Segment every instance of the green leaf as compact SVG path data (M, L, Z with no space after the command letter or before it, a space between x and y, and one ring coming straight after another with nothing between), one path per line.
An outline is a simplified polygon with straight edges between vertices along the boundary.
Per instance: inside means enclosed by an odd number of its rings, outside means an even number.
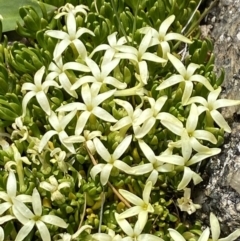
M15 30L16 26L16 22L19 21L20 23L24 23L23 22L19 14L19 8L23 6L29 5L35 8L38 14L42 15L40 6L38 4L36 0L20 0L22 1L16 0L7 1L5 0L0 0L0 13L3 17L2 24L3 22L3 28L2 32L5 32ZM47 11L50 11L55 9L55 7L51 5L45 4Z

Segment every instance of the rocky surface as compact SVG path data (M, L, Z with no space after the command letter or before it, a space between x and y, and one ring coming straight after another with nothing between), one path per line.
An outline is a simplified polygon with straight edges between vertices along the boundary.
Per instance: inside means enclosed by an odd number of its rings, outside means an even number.
M221 236L225 237L236 229L240 227L240 106L222 109L222 113L231 125L232 129L232 133L226 135L225 143L222 149L222 153L216 157L210 160L204 174L208 180L201 187L196 187L198 194L196 200L202 204L203 209L197 213L197 216L206 221L207 225L209 221L209 213L214 212L221 224L222 231ZM223 91L222 98L236 99L240 99L240 11L240 0L220 0L218 6L212 10L208 17L208 25L204 28L211 29L211 38L214 40L215 46L214 52L216 57L216 71L220 70L220 68L224 68L225 72L225 79L223 85ZM236 240L240 241L240 237Z

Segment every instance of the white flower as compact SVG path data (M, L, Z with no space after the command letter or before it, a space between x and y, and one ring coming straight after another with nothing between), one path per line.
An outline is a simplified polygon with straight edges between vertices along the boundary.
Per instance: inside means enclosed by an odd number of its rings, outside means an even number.
M202 145L197 139L205 140L215 144L217 143L215 136L211 133L205 130L196 130L196 129L198 122L198 117L199 115L197 106L194 104L192 104L191 107L186 123L186 127L183 127L183 125L176 117L172 116L170 121L166 119L163 118L166 116L160 117L160 118L163 125L168 128L168 130L181 137L181 140L176 142L175 141L176 145L179 145L179 141L181 143L183 158L184 156L185 160L189 159L192 153L192 149L193 149L198 152L204 153L208 153L211 149L207 147ZM171 144L174 146L174 143Z
M134 133L136 133L141 124L149 117L145 115L141 115L143 111L141 110L139 106L137 107L133 110L133 108L131 104L127 101L122 100L118 99L114 99L114 102L119 105L123 107L126 111L127 112L127 116L124 117L117 121L113 127L112 125L110 129L111 131L115 131L119 130L124 133L132 126L133 128ZM142 134L140 133L142 132L138 132L138 135Z
M67 163L65 161L66 156L66 152L61 150L61 148L55 148L51 151L50 155L51 157L55 157L51 159L50 162L55 163L59 164L58 165L58 167L62 172L67 173L68 167L67 168ZM65 140L68 138L64 139Z
M51 199L52 201L65 200L65 196L59 191L63 188L70 187L71 185L71 183L69 182L63 182L59 184L58 185L58 181L53 175L49 177L49 182L45 182L47 181L40 182L40 187L50 192L51 192Z
M204 98L200 96L191 97L187 103L187 104L196 103L203 105L198 107L199 112L201 113L204 111L208 112L207 113L207 117L205 118L211 118L216 122L219 127L223 128L226 132L230 133L231 129L228 124L220 113L220 112L216 110L223 107L238 105L240 104L240 101L238 100L221 99L217 99L219 95L221 92L221 87L218 87L217 89L210 92L208 96L207 100Z
M107 63L103 64L105 62L102 62L101 66L101 70L100 70L98 65L91 59L87 57L86 57L85 61L91 71L92 75L87 75L80 78L74 83L71 89L75 90L81 86L85 83L97 83L101 86L102 84L106 84L111 85L118 89L123 89L127 87L127 84L121 82L117 79L111 76L108 76L112 70L116 69L115 68L119 63L120 59L115 58Z
M68 137L68 135L65 130L66 127L69 123L74 117L75 116L77 111L75 109L65 116L63 113L64 112L59 112L58 116L56 116L55 112L52 111L50 116L49 117L49 121L54 130L50 130L45 133L42 138L40 142L38 150L39 152L40 153L46 145L50 138L54 135L58 135L59 139L64 146L72 153L75 153L75 149L73 145L73 144L66 143L65 144L64 139Z
M117 58L126 59L130 60L136 65L138 74L140 75L141 82L145 85L146 85L149 77L148 67L146 61L144 60L146 60L158 63L164 63L167 61L166 60L159 57L155 54L148 52L146 52L150 45L151 40L152 36L151 35L151 31L148 31L143 38L137 50L135 47L122 45L123 46L117 46L114 48L123 53L116 53L115 56Z
M179 74L172 75L172 76L162 82L156 89L157 90L162 90L179 83L184 82L185 84L184 91L182 97L182 104L185 105L188 101L192 93L193 87L193 81L199 82L203 84L209 91L213 91L214 89L213 88L207 79L203 76L198 74L194 74L194 73L200 66L191 62L188 66L186 70L186 68L180 60L173 55L169 53L167 53L168 58L171 62Z
M59 8L58 11L59 13L53 18L57 19L61 17L61 16L65 16L69 14L70 11L74 16L78 13L83 13L81 14L85 15L85 21L87 21L87 9L89 12L89 8L86 6L82 4L81 4L77 6L73 6L72 4L68 3L66 5Z
M116 220L121 228L128 236L124 238L121 239L121 241L164 241L164 240L154 235L148 234L141 234L145 225L143 226L140 225L140 221L139 218L134 227L134 230L132 227L126 219L122 219L119 214L115 212L115 216Z
M173 229L169 228L168 230L171 237L174 241L186 241L186 239L177 231ZM198 240L199 241L208 241L209 239L210 232L209 229L210 228L206 228L202 233Z
M109 45L107 44L102 44L97 46L90 55L91 58L95 53L99 51L106 50L106 52L105 52L102 64L104 65L112 60L114 56L118 51L116 48L116 47L124 45L127 41L127 40L123 35L118 41L116 37L117 33L118 32L114 32L107 37Z
M239 237L240 235L240 229L238 229L233 232L228 236L224 238L220 238L219 240L220 234L220 225L218 220L216 216L212 213L210 213L210 226L212 237L212 241L233 241Z
M67 228L68 224L62 219L54 215L43 215L42 217L42 207L41 198L39 193L35 187L32 194L32 204L33 212L23 203L20 201L16 199L14 201L14 205L17 211L15 215L19 222L20 222L24 225L23 226L19 231L15 240L16 241L22 241L31 231L34 228L35 224L43 241L51 241L51 239L49 231L45 223L49 224L63 228Z
M173 23L175 19L175 15L171 15L162 22L160 26L158 31L151 27L145 27L138 30L140 31L138 32L146 34L150 29L152 35L151 46L158 45L160 45L161 46L162 56L164 59L167 59L167 53L171 52L170 51L170 47L168 43L168 41L175 40L181 41L187 43L192 43L189 39L178 33L167 33L167 31L172 23Z
M131 168L131 174L136 175L142 175L151 172L146 182L151 181L153 186L156 184L158 177L158 173L161 172L169 172L174 170L174 165L184 165L184 160L183 162L182 157L176 155L166 156L163 155L157 156L155 154L152 150L143 140L139 140L138 142L141 149L145 156L149 161L150 163L135 166Z
M31 196L23 194L17 195L17 183L15 175L13 171L10 171L9 174L7 181L6 190L6 192L2 191L0 191L0 199L4 200L5 202L0 203L0 215L1 215L8 210L8 209L13 208L13 213L15 213L15 208L14 210L13 203L14 199L18 199L19 201L26 202L32 202L32 200ZM8 216L8 215L4 217L10 218ZM0 219L1 221L1 217Z
M79 102L75 102L67 104L58 108L57 111L66 111L79 110L83 111L79 117L77 121L77 124L75 130L75 135L80 135L82 132L89 118L92 114L101 119L108 122L116 122L117 120L110 114L105 110L99 106L102 102L110 97L114 94L115 90L112 90L99 94L100 86L97 84L92 83L91 87L90 89L88 84L83 85L81 90L82 98L84 102L84 104Z
M101 132L99 131L95 131L91 132L88 130L84 130L83 133L83 135L76 135L70 136L67 138L65 140L66 143L85 143L85 144L90 151L92 155L94 155L96 150L95 146L94 145L92 140L96 137L100 137L101 136Z
M75 91L71 89L72 85L72 84L67 74L66 75L67 70L72 70L84 72L89 72L90 70L87 66L76 62L68 62L64 64L63 64L62 60L62 56L58 57L60 58L55 59L55 63L53 62L51 62L48 69L51 71L46 77L46 80L52 80L58 77L58 80L63 88L67 93L75 98L77 98L78 97L76 92Z
M167 99L167 96L161 96L155 101L153 98L149 97L145 97L145 99L147 99L150 104L151 108L148 108L143 111L142 115L145 116L146 116L147 119L140 128L136 131L135 136L138 139L140 139L144 137L151 129L154 125L158 117L158 115L161 110Z
M107 162L107 164L104 164L100 163L96 165L91 169L90 174L94 180L97 174L101 172L100 179L102 185L106 185L107 182L109 178L112 168L115 167L119 169L124 172L128 173L130 169L130 166L120 160L119 159L130 145L132 138L131 134L130 136L125 137L123 141L119 144L112 154L109 153L109 152L98 138L94 138L93 142L95 146L97 153L101 156L103 160Z
M189 214L195 213L196 209L200 209L201 207L202 206L198 204L194 204L192 201L191 196L191 189L189 188L185 188L184 191L184 196L182 198L178 198L177 201L179 207L181 211L184 211L188 213Z
M83 43L79 38L79 37L85 33L87 33L93 36L94 36L94 33L88 29L81 26L78 30L77 27L76 20L74 15L72 11L70 11L67 15L67 19L66 24L67 28L67 32L64 32L60 30L47 30L46 33L48 36L62 40L60 42L55 48L53 55L54 55L54 59L56 59L61 56L61 55L67 47L71 44L73 44L78 52L79 56L80 55L84 60L87 54L86 49Z
M140 198L134 194L127 191L123 189L119 189L119 193L127 200L135 205L137 206L135 206L130 208L125 211L118 216L119 219L123 219L137 215L138 215L139 225L141 230L142 230L146 223L148 218L148 213L152 213L154 212L154 208L152 206L150 202L150 197L152 186L152 182L150 181L148 181L145 186L143 192L143 199Z
M53 86L57 88L61 88L60 87L55 81L51 80L47 80L42 83L42 79L45 71L45 67L44 66L38 70L34 76L34 84L30 83L24 83L22 86L22 91L31 90L24 97L22 102L23 116L27 115L26 114L26 110L28 102L35 96L39 104L43 111L47 113L47 115L50 115L51 111L50 105L47 97L46 94L50 86Z

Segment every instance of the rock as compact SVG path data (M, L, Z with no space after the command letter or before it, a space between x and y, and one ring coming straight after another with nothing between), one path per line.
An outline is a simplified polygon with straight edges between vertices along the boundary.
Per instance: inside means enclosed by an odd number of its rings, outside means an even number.
M221 236L225 237L238 228L240 228L240 105L228 108L224 108L221 112L232 128L232 134L225 134L225 143L220 154L210 160L203 173L206 180L200 187L196 186L197 197L195 202L201 202L203 209L197 212L197 217L203 220L209 225L209 213L213 212L218 218L222 227ZM240 0L220 0L218 5L210 14L209 24L213 26L211 33L211 37L214 41L215 48L214 51L216 59L215 63L217 71L224 67L225 73L225 79L223 85L223 92L221 98L236 99L240 99L240 20L239 16L240 12ZM240 241L240 237L236 240Z

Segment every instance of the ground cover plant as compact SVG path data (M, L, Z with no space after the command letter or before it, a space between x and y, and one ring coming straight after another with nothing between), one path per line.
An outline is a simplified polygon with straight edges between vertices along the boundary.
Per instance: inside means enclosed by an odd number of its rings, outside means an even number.
M23 24L18 24L16 29L21 41L8 42L7 36L3 36L0 48L0 146L0 240L58 240L66 241L75 240L92 241L96 240L151 241L201 241L214 240L231 241L240 236L240 228L227 237L220 239L220 225L214 213L210 214L210 228L203 229L200 221L193 222L190 215L202 207L191 199L191 190L203 180L199 171L202 162L220 153L225 132L231 132L230 127L221 114L220 108L240 104L239 100L228 100L219 98L224 77L223 73L218 76L213 70L214 66L213 46L212 41L200 39L199 23L202 17L198 10L200 2L196 1L145 0L131 1L50 1L38 2L40 11L31 6L22 6L19 11ZM54 5L49 12L45 3Z

